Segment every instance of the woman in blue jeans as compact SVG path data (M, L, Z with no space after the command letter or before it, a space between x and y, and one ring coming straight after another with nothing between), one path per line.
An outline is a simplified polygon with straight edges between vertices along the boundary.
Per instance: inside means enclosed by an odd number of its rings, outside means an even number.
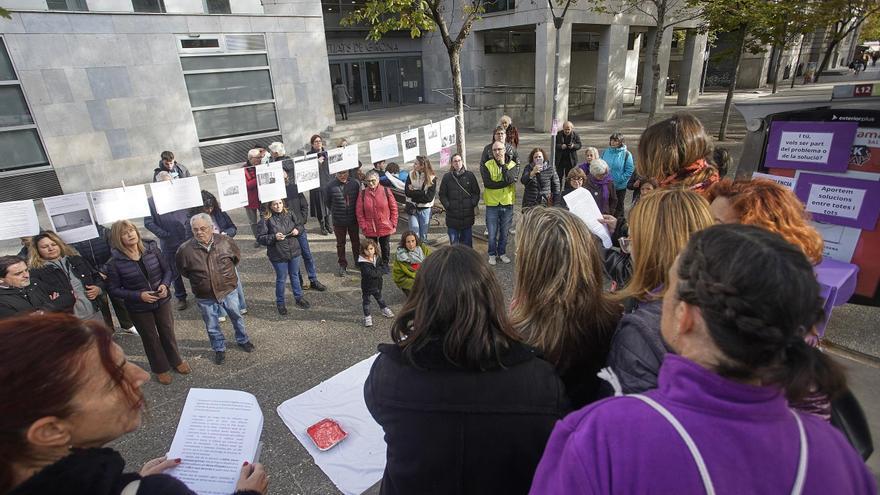
M418 234L419 238L422 242L427 241L427 237L431 213L436 192L436 177L431 164L426 156L417 156L413 166L413 170L406 180L404 193L407 199L406 211L410 216L410 229Z
M288 277L297 306L303 309L308 309L311 305L303 298L303 291L299 281L299 267L302 257L301 249L298 238L304 230L304 226L296 223L294 215L287 209L283 200L279 199L271 202L267 206L266 211L258 240L260 244L267 246L267 254L276 274L276 303L279 314L284 316L288 313L285 303L285 282Z

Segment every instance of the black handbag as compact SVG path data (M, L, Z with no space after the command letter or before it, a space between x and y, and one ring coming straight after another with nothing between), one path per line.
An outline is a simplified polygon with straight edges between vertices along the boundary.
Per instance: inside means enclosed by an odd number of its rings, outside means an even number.
M843 433L849 442L861 456L863 460L867 460L873 452L873 442L868 423L861 405L851 391L848 389L831 402L831 424Z

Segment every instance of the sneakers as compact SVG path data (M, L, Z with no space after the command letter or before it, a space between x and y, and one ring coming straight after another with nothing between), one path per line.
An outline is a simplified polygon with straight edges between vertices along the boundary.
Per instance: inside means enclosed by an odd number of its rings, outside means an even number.
M501 261L506 264L507 264L511 263L511 259L505 254L502 254L500 257Z
M172 383L173 379L173 378L170 372L166 372L162 373L156 374L158 382L164 385L168 385Z
M373 326L372 317L369 315L364 317L364 326L367 327L371 327Z
M393 312L390 308L391 307L386 307L381 310L383 316L387 318L392 318L395 316Z
M225 360L225 351L215 351L214 362L217 365L222 365Z
M176 308L178 311L182 311L187 309L188 307L188 303L185 297L184 299L178 299L178 300L176 304Z
M237 346L243 350L243 351L248 353L252 352L255 348L255 346L249 341L242 344L243 343L238 343Z
M346 272L346 267L341 265L338 265L336 273L337 278L338 277L344 277Z
M303 309L309 309L310 307L310 303L306 300L303 298L299 298L301 299L296 300L295 305L300 308Z
M488 257L488 261L489 265L495 266L496 264L496 256L492 255L489 255Z
M316 279L311 281L310 282L310 286L311 290L313 290L321 292L326 291L326 286Z
M227 321L227 317L221 315L218 319L219 322L225 322Z
M139 335L135 327L133 326L129 328L122 327L120 328L120 332L125 334L132 335Z
M192 369L188 363L184 361L175 367L175 369L178 373L183 375L191 373Z
M288 311L285 305L281 304L283 305L277 305L277 310L280 315L284 316L288 314Z
M242 315L246 315L248 313L248 309L247 308L243 308L240 310L240 314Z

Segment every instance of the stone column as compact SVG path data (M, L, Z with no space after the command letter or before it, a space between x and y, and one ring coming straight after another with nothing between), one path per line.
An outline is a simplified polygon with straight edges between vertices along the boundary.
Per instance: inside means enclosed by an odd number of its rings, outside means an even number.
M649 113L652 90L653 72L652 66L653 62L652 54L654 41L658 33L658 29L656 27L649 29L647 35L647 43L645 50L641 93L642 97L640 105L640 111L644 113ZM655 103L657 110L662 109L664 105L665 87L671 48L672 34L672 28L667 28L662 35L663 36L659 54L660 76L660 88L661 94Z
M689 106L697 102L699 97L699 89L704 62L705 51L707 40L707 34L701 33L695 29L689 29L686 34L684 52L680 68L680 74L678 84L678 91L677 104L681 106Z
M626 77L627 47L629 32L629 25L614 24L605 27L601 34L598 56L596 78L596 88L594 112L594 119L598 121L606 121L618 118L623 115L623 90Z
M535 130L539 132L550 132L553 118L552 113L554 83L558 85L558 94L556 118L560 120L560 128L568 116L569 87L570 75L571 47L571 23L565 22L560 29L559 63L558 80L553 82L554 65L556 56L556 30L551 19L536 25L535 81L534 108L534 122Z

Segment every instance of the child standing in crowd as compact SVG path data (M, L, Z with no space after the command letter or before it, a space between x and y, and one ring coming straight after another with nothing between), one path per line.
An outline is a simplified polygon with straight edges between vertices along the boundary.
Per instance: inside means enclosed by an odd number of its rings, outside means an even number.
M387 318L391 318L395 315L390 308L386 305L382 297L383 273L382 267L378 265L377 245L375 241L371 239L361 239L359 257L357 263L361 272L361 281L362 299L364 318L364 327L372 327L372 318L370 312L370 297L374 297L380 308L383 316Z
M613 214L615 217L620 218L624 216L624 206L625 202L627 185L635 169L633 157L631 153L627 149L623 135L619 133L613 133L609 139L609 147L605 149L601 158L607 162L612 177L617 198L617 204Z
M290 277L290 282L297 306L303 309L308 309L310 305L303 296L303 292L299 279L299 267L302 257L298 236L302 233L304 226L297 223L293 214L286 208L284 200L271 201L266 209L262 230L258 238L259 242L267 247L267 254L276 274L276 285L275 290L277 310L280 315L284 315L288 313L285 303L285 280Z
M613 214L619 202L614 184L610 176L608 164L602 159L597 158L590 163L590 172L584 185L592 194L602 214L607 215Z
M419 242L417 235L412 231L408 231L403 234L398 248L397 249L392 272L392 277L396 285L408 296L414 285L416 274L424 260L431 252L429 248L423 243Z

